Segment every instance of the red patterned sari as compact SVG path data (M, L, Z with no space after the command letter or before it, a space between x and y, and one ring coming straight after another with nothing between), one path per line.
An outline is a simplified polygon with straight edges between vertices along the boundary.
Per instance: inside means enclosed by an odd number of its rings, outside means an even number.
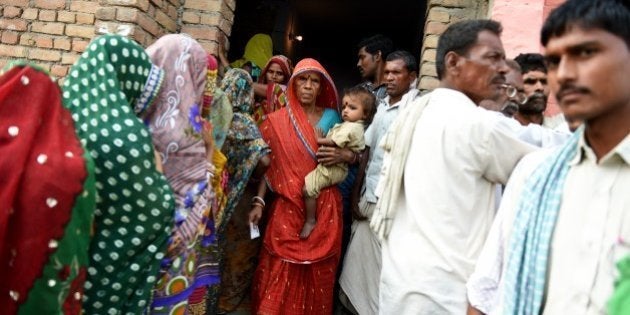
M310 237L304 240L298 238L305 217L302 195L304 177L318 165L314 155L317 149L316 135L298 101L293 88L288 91L289 105L282 109L268 116L261 126L261 133L271 149L271 164L266 174L268 185L278 196L270 208L269 218L253 286L253 313L260 314L332 314L333 288L341 249L342 213L341 196L336 186L323 189L319 197L317 210L318 222ZM337 98L334 84L322 66L314 59L305 59L298 64L288 86L293 87L293 81L296 76L305 71L318 71L322 76L322 89L317 101L319 106L337 108Z

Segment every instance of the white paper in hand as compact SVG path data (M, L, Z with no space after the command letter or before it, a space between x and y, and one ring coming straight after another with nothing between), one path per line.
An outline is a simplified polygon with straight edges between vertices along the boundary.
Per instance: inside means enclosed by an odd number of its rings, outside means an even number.
M250 238L253 239L260 237L260 233L259 229L257 225L250 222Z

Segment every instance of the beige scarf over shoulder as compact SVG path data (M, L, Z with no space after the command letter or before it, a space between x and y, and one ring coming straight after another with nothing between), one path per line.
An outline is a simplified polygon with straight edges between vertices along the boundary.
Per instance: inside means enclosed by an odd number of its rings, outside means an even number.
M380 145L385 151L379 183L376 189L376 193L379 198L370 222L370 226L375 232L378 238L382 240L386 238L391 228L392 221L395 215L398 197L400 192L404 170L415 127L424 109L428 103L430 98L430 93L421 97L415 99L402 110L386 134L381 141Z

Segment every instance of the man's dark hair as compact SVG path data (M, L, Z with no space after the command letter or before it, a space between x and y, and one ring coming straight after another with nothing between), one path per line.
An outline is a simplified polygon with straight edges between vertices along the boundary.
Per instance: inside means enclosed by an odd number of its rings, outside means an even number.
M379 51L381 51L381 55L384 57L391 53L393 50L393 43L391 39L381 34L377 34L370 37L361 40L357 46L358 49L365 47L365 51L371 54L375 54Z
M543 46L546 46L551 37L560 36L562 35L573 26L575 26L585 29L592 29L599 28L615 35L625 41L627 46L630 47L630 1L626 0L592 0L588 1L580 0L569 0L553 10L544 23L541 32L541 42Z
M515 71L516 71L521 74L523 73L523 72L522 68L518 62L512 59L506 59L506 63L508 67Z
M547 68L545 64L544 58L541 54L535 53L527 53L523 54L520 54L514 59L519 65L521 69L522 75L531 71L539 71L547 73Z
M387 55L386 61L403 60L406 69L410 72L416 72L417 74L418 69L418 65L416 60L415 58L410 52L402 50L397 50Z
M452 51L460 55L466 55L471 47L475 45L479 33L483 31L489 31L500 37L503 28L499 22L492 20L482 20L465 20L457 22L449 26L446 30L440 37L438 41L438 45L436 55L436 67L438 79L442 79L445 71L445 57L448 52Z
M377 109L377 103L375 95L370 91L360 84L355 86L344 89L344 96L356 96L360 101L365 113L367 113L367 117L364 122L364 125L367 127L372 121Z

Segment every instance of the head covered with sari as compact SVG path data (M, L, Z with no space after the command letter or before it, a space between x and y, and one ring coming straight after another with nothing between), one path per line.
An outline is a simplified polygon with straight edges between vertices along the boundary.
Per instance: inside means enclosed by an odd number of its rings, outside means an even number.
M262 69L260 77L258 78L258 82L263 84L270 83L267 79L266 75L269 69L272 64L276 64L280 67L284 74L284 81L279 83L286 85L292 73L292 65L291 60L287 57L283 55L276 55L271 57L263 69Z
M231 63L231 66L235 68L242 68L247 62L252 63L252 70L251 74L253 78L258 78L260 75L262 67L264 67L272 56L273 52L273 43L271 38L268 34L258 33L251 37L246 44L243 57Z
M285 89L291 75L292 69L292 64L289 58L282 55L276 55L271 58L262 71L260 76L258 79L258 83L267 84L266 94L264 98L257 98L252 115L252 116L259 126L263 122L267 115L272 113L285 106L287 102L286 98ZM267 78L267 74L272 64L276 64L280 67L284 74L284 80L279 84L272 82L268 82Z
M76 134L71 115L61 104L61 93L58 87L47 74L27 64L9 65L6 72L0 78L0 157L0 197L0 280L0 304L5 314L50 314L54 313L81 314L81 301L88 263L88 251L95 201L93 160L84 151Z
M268 145L263 141L259 130L251 115L254 99L253 82L249 74L241 69L233 68L228 71L222 81L221 88L226 94L232 105L234 114L230 128L227 135L224 151L228 159L227 168L229 176L227 192L227 202L219 231L219 235L233 212L253 171L261 157L269 153Z
M335 281L335 272L341 252L342 208L340 190L335 186L325 187L317 199L317 225L307 239L300 239L299 235L305 220L304 201L302 197L305 176L317 166L316 152L318 147L315 131L302 107L296 94L296 78L307 71L317 72L321 77L320 90L316 100L317 106L337 110L337 95L334 83L324 68L316 60L308 58L298 63L288 84L288 106L270 114L260 127L263 138L269 145L271 150L270 157L271 163L265 175L266 182L277 197L275 202L270 206L267 225L253 287L253 308L255 313L277 313L289 308L297 300L306 309L317 308L320 313L332 313L333 290Z
M340 111L338 94L334 82L328 73L317 60L310 58L305 58L298 62L290 79L288 85L287 96L290 105L300 105L297 95L296 87L296 78L302 74L310 71L318 73L321 77L321 84L319 93L316 100L317 107L329 108Z
M197 41L184 34L170 34L162 37L146 50L152 62L165 71L164 84L154 106L148 111L146 116L156 149L162 157L164 173L170 184L174 194L176 203L174 230L166 256L162 264L162 272L158 281L152 306L161 312L167 309L174 312L178 308L185 309L187 300L195 285L195 276L198 259L196 243L200 243L207 226L215 227L210 206L211 188L207 181L206 172L208 162L205 144L201 137L202 127L202 109L211 94L207 94L208 62L208 55Z
M140 117L152 104L161 87L164 72L153 65L142 47L132 40L118 35L103 35L92 40L82 55L71 68L63 86L63 105L70 110L81 142L95 161L96 187L97 192L94 235L90 247L90 265L85 286L84 308L86 313L118 312L139 314L146 310L171 230L174 205L171 190L165 177L156 170L154 150L149 132Z

